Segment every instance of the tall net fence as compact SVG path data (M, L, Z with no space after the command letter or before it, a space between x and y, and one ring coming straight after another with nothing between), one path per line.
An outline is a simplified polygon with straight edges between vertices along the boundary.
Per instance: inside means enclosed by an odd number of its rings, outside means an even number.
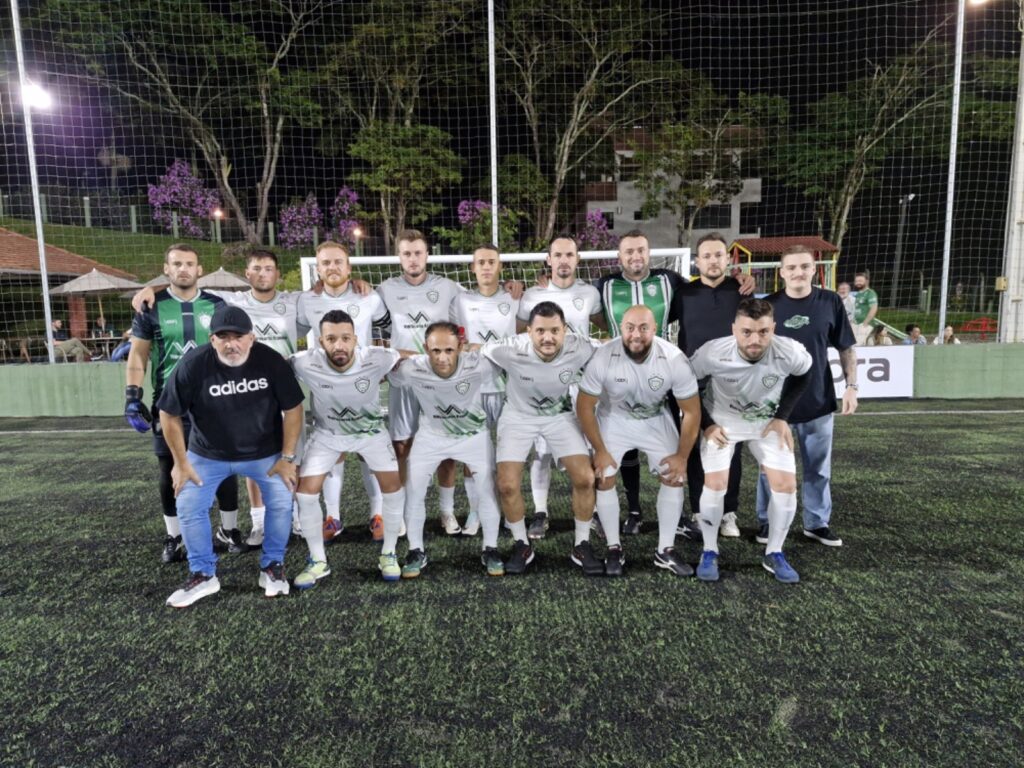
M246 249L259 242L279 252L289 287L300 288L299 259L325 238L343 241L361 255L391 255L396 232L412 225L424 230L439 253L464 253L493 238L487 4L479 0L255 0L249 2L22 0L20 26L27 78L51 99L31 111L51 288L94 267L140 283L160 275L164 248L181 239L196 244L208 273L221 266L240 274ZM494 4L498 243L505 252L537 252L554 234L573 233L587 250L614 249L618 236L640 227L657 247L687 246L713 229L748 248L751 262L772 261L757 250L768 238L819 236L834 248L836 281L867 270L889 322L917 321L935 334L943 253L957 3L944 0L759 0L672 2L665 0L508 0ZM955 327L997 315L996 278L1002 274L1020 56L1020 7L1010 0L967 5L948 311ZM0 96L0 332L10 359L39 358L44 324L25 125L10 10L0 13L4 79ZM76 334L87 334L100 311L119 334L131 318L128 303L113 293L53 296L54 313Z

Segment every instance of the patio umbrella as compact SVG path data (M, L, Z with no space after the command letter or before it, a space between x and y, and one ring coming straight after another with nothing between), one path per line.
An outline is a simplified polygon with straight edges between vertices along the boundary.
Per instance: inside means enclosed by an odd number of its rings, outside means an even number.
M213 273L206 275L198 279L198 287L205 288L224 290L243 290L251 288L248 281L228 271L222 267Z
M105 293L119 293L129 289L140 289L142 285L134 281L114 276L101 272L95 268L88 273L80 276L50 290L50 295L91 294L96 294L99 306L99 315L104 314L100 296Z
M170 284L170 282L166 275L160 274L144 283L144 287L151 287L155 291ZM121 294L121 298L132 299L137 291L133 290Z

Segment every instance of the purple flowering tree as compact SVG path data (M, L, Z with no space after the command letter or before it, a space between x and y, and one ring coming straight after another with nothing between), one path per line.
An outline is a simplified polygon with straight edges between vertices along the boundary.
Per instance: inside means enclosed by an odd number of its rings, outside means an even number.
M587 213L583 229L576 234L575 238L581 250L608 250L617 248L619 238L609 230L607 220L601 210L594 210Z
M215 190L204 187L202 181L193 172L189 164L182 160L176 160L159 180L158 184L148 186L148 199L153 211L153 217L169 231L173 229L173 217L176 212L178 216L179 231L186 236L195 239L207 239L210 235L208 223L213 216L213 212L221 206L219 195Z
M282 209L279 215L280 234L279 239L284 248L291 249L313 244L316 232L323 226L323 215L314 193L309 193L302 202L294 202Z
M460 227L456 229L437 227L432 230L437 237L448 242L453 251L461 253L469 253L481 244L488 243L493 239L491 205L481 200L461 200L457 210ZM515 242L521 216L518 212L499 206L498 222L500 243L503 249L508 250Z
M359 217L363 213L358 194L347 185L340 188L329 212L330 228L327 233L328 237L351 248L355 245L356 238L354 232L360 226Z

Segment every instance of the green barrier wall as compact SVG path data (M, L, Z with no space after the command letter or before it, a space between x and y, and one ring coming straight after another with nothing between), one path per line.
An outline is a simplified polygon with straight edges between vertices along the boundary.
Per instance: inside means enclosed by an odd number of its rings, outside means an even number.
M125 379L125 364L121 363L0 365L0 417L79 416L116 416L123 412L123 395ZM915 398L1018 398L1024 396L1024 345L967 344L956 346L923 346L915 349Z

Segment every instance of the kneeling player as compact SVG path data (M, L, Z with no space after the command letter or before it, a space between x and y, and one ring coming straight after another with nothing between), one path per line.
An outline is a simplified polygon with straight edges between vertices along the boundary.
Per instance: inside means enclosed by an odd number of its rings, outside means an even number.
M406 520L409 551L400 575L408 579L419 577L428 562L423 539L425 518L425 497L435 470L447 459L465 464L473 475L478 501L478 514L483 533L483 552L481 560L490 576L504 576L504 566L497 550L500 517L494 492L494 457L481 390L493 380L494 368L479 352L463 352L458 326L449 322L434 322L425 331L425 355L412 355L390 374L392 384L414 394L420 410L419 425L408 456L406 475Z
M597 512L606 536L608 548L605 566L607 576L621 576L625 559L620 541L619 520L620 511L615 476L622 458L629 450L638 449L647 454L649 467L660 474L661 482L656 504L659 534L658 544L654 558L655 565L681 576L691 576L694 570L673 551L675 534L683 504L687 458L697 438L700 416L697 381L685 355L678 348L656 336L657 324L650 308L639 305L627 309L622 318L620 340L612 340L596 351L584 372L576 405L579 422L593 449L593 466L597 481ZM681 432L677 429L666 405L665 392L672 391L682 413Z
M799 575L787 562L781 550L796 510L796 483L793 441L787 418L808 385L811 357L802 344L791 339L776 336L772 305L762 299L743 299L738 307L732 336L713 340L700 347L691 360L697 378L710 377L703 408L701 454L705 475L699 517L705 546L696 576L703 581L718 580L718 531L722 518L731 458L737 445L745 441L770 482L771 498L768 509L769 535L762 566L785 584L799 582Z
M397 463L380 404L380 383L400 359L398 351L372 346L359 347L351 316L341 310L330 310L320 320L319 348L292 356L291 362L297 378L308 386L311 394L314 429L306 445L300 469L297 496L301 531L309 549L308 565L293 581L297 589L308 589L331 572L326 558L319 495L327 475L350 452L361 456L376 478L381 488L383 509L383 542L379 565L383 578L392 582L400 577L395 550L401 526L405 500Z

